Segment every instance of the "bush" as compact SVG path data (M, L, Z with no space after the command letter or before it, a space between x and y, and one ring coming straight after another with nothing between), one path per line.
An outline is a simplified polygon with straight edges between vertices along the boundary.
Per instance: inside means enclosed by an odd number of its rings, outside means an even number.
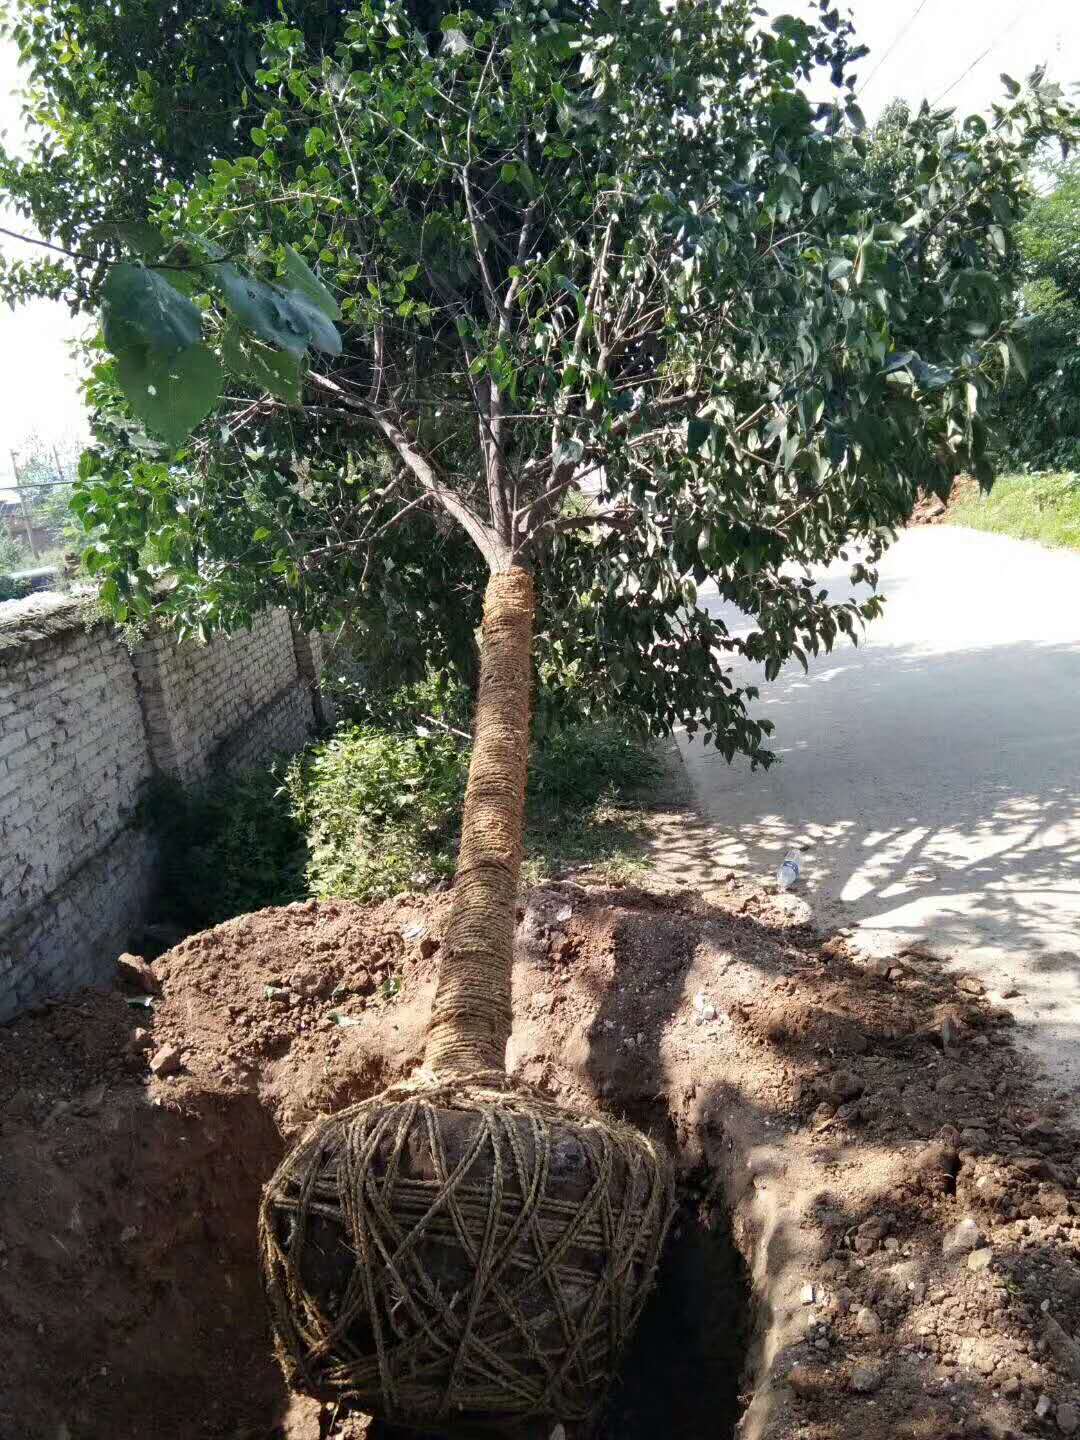
M532 812L568 809L582 810L592 807L603 798L611 799L629 796L655 785L660 775L660 767L652 752L642 743L610 721L592 725L576 724L551 734L536 748L530 768L529 793Z
M433 678L388 695L356 700L369 718L340 725L334 735L277 768L187 791L174 783L157 786L143 806L143 818L160 836L165 886L174 919L193 927L209 926L239 913L312 895L367 901L425 887L454 874L461 812L471 749L466 723L470 699L463 688ZM546 736L534 749L529 775L527 878L537 878L566 863L623 864L632 853L640 821L625 805L657 780L660 768L649 750L610 722L599 725L576 725Z
M29 581L22 579L16 579L9 575L0 574L0 602L11 600L17 600L25 598L33 591Z
M405 736L370 725L349 725L290 764L286 779L295 817L306 833L309 851L307 878L311 894L367 900L410 889L419 889L454 873L455 838L468 767L468 750L451 735Z
M251 772L236 778L222 778L190 790L173 781L157 781L141 804L139 820L157 835L160 846L164 908L171 919L193 930L215 925L236 915L305 898L305 838L277 772L272 769Z

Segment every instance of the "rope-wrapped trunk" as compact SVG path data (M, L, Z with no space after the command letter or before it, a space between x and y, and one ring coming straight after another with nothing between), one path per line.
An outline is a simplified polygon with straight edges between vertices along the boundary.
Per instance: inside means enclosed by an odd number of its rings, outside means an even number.
M425 1067L447 1077L503 1069L511 1024L511 972L517 896L522 854L530 721L531 653L535 599L533 580L528 571L517 567L492 576L486 589L481 643L479 692L475 715L474 744L465 798L458 868L425 1056Z
M504 1055L511 1028L511 976L528 751L534 590L530 574L515 568L492 576L485 597L478 704L457 877L422 1071L381 1094L318 1121L283 1161L265 1189L260 1218L262 1265L279 1355L290 1384L329 1402L444 1433L518 1424L531 1417L587 1424L596 1413L652 1282L673 1206L673 1172L659 1145L617 1120L594 1114L578 1117L507 1079Z

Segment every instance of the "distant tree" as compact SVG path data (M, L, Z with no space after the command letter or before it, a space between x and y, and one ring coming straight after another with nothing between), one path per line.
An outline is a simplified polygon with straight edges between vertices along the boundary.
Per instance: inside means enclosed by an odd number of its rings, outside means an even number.
M27 568L34 563L29 549L10 534L6 527L0 525L0 575ZM6 594L0 598L9 598Z
M1022 312L1027 321L1025 332L1030 356L1030 383L1011 386L1002 409L1004 439L1012 460L1035 468L1080 470L1080 163L1074 160L1052 168L1052 185L1033 201L1018 232Z
M57 543L67 541L76 545L80 543L79 525L70 505L74 485L77 480L79 460L84 447L82 443L63 438L55 442L48 440L36 431L30 431L15 448L21 492L29 508L35 525L51 531Z

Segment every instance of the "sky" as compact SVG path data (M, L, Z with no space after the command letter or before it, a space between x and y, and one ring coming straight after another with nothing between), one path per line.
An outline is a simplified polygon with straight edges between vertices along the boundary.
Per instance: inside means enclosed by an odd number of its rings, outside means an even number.
M851 6L860 40L872 49L860 68L860 103L870 121L896 95L918 104L925 96L970 112L985 110L1001 93L1001 71L1022 79L1036 64L1046 63L1053 78L1070 85L1080 82L1080 0L854 0ZM47 441L68 442L86 431L74 364L66 349L85 322L74 322L63 305L39 300L14 312L0 307L0 490L11 474L10 450L24 445L29 434L37 430ZM23 135L18 102L12 93L18 76L11 42L0 42L0 129L11 146ZM765 0L770 14L806 13L808 0ZM31 254L33 249L0 236L0 248L6 253ZM0 210L0 224L24 231L26 224Z

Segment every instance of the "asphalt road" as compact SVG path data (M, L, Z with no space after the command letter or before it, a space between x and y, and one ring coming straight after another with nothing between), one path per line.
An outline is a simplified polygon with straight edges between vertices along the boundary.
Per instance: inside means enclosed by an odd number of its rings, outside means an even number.
M819 913L862 928L868 948L896 949L899 941L922 941L982 978L993 993L1021 992L1010 1000L1027 1041L1064 1085L1080 1087L1080 556L955 527L909 530L888 553L881 572L887 610L857 649L847 643L803 669L794 663L770 686L763 681L758 711L775 721L774 747L783 762L763 774L682 738L681 747L698 804L719 831L714 863L772 873L790 845L801 849L804 893ZM845 573L821 576L835 594L850 593Z

